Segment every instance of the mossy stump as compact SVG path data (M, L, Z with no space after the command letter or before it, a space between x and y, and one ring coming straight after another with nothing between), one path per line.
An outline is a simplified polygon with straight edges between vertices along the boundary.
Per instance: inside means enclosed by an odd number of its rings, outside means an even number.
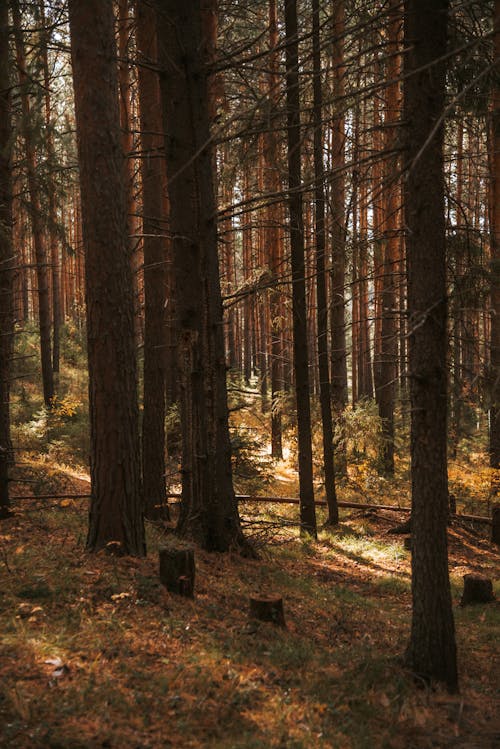
M489 603L495 600L493 592L493 588L492 581L484 576L473 574L466 574L464 577L464 587L462 597L460 603L463 606L478 603Z
M194 597L195 566L194 550L187 548L168 547L164 546L159 551L160 581L169 591L185 597Z
M276 596L252 596L250 599L250 618L260 621L270 622L281 627L286 627L283 604L283 598Z

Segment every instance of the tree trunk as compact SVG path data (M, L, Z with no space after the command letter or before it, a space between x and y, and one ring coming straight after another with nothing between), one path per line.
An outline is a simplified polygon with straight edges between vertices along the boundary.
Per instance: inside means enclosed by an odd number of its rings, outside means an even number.
M313 117L314 137L315 210L316 270L318 367L319 371L320 400L322 423L323 456L326 498L328 507L328 524L336 525L339 519L335 481L333 442L333 428L331 404L328 347L328 312L325 261L326 238L325 231L325 203L323 153L321 60L319 9L319 0L313 0L312 6L313 20L313 87L314 109Z
M11 170L12 132L10 106L10 97L11 89L10 82L8 12L8 6L5 2L0 5L0 296L1 300L0 309L0 518L8 516L10 507L8 477L8 467L11 457L10 418L10 377L13 336L13 316L12 312L13 290L13 272L14 262L12 239L12 187Z
M69 0L69 10L83 227L83 242L85 249L88 359L89 373L89 404L91 428L91 501L87 549L94 552L105 547L122 554L142 555L146 552L142 511L137 394L133 287L128 248L124 161L121 141L112 0Z
M36 263L38 312L39 316L40 344L43 392L45 405L50 408L54 394L54 384L51 353L51 319L50 312L49 279L45 241L45 228L43 223L39 184L37 177L37 162L31 123L31 107L27 88L28 80L20 10L18 0L10 0L13 14L19 82L21 91L22 119L22 130L24 139L26 158L28 191L30 203L30 212Z
M397 279L399 243L398 226L398 201L399 195L397 178L398 170L398 155L390 151L395 148L397 133L396 129L399 119L399 69L398 42L400 23L400 9L399 0L390 0L388 25L389 29L387 53L387 80L385 122L385 149L389 154L385 166L383 234L384 240L384 252L381 285L381 316L380 361L379 367L380 379L376 393L379 413L382 424L383 445L380 464L384 475L394 475L394 413L396 386L397 330Z
M170 227L173 239L173 261L175 270L179 337L178 356L181 399L182 454L182 498L178 530L181 535L189 536L208 551L250 550L241 529L232 481L231 452L229 439L221 292L218 266L216 212L213 179L213 163L209 125L207 77L204 63L200 0L180 4L174 0L157 0L158 40L161 71L160 78L171 211Z
M61 311L61 294L60 271L61 267L57 234L56 188L53 171L56 167L56 159L54 143L52 116L52 111L48 57L49 31L45 28L46 24L43 0L40 3L40 11L43 30L42 39L42 60L44 80L45 112L46 143L47 157L49 168L47 189L48 193L48 233L50 248L52 299L52 368L54 374L59 374Z
M125 184L127 208L127 226L129 255L132 271L132 277L134 292L134 327L137 344L141 341L143 336L141 308L140 273L141 262L139 250L139 243L136 237L138 226L137 216L138 210L136 197L134 146L134 139L133 135L130 66L128 60L132 25L131 10L129 6L129 0L118 0L118 74L121 132L122 146L125 159L126 180Z
M333 40L332 63L334 70L334 83L335 109L332 121L332 169L331 208L332 248L332 261L331 284L332 293L331 304L331 382L333 408L337 417L347 405L348 399L345 324L345 255L346 230L345 209L345 120L343 110L343 99L345 91L344 40L345 23L344 18L344 0L334 0L332 36ZM345 465L345 455L341 461Z
M489 447L490 459L490 467L500 469L500 85L495 77L493 85L491 113L491 162L490 189L492 194L490 202L491 207L490 224L491 266L491 324L490 333L491 401ZM494 34L494 59L497 66L500 58L500 0L496 0L495 5Z
M456 650L447 554L448 489L447 478L447 333L443 145L443 126L437 124L443 113L445 85L445 62L438 60L446 48L448 0L407 0L405 7L405 46L407 50L405 78L405 120L407 127L405 216L407 229L409 342L409 366L411 409L412 512L412 584L413 610L411 634L406 657L409 667L423 679L444 681L451 691L457 688Z
M138 82L141 138L142 222L144 265L144 383L142 437L142 473L146 518L169 517L165 485L165 395L167 350L166 345L167 257L165 233L166 228L163 210L164 160L161 132L162 128L158 76L151 68L157 63L156 18L154 8L145 0L138 0L136 4L136 40L138 60Z
M269 130L264 136L264 160L265 164L264 179L265 190L269 193L268 205L266 211L265 244L268 249L268 262L274 286L270 291L271 364L271 438L272 458L283 459L282 441L282 421L280 393L283 389L282 378L282 339L281 294L277 283L282 270L282 257L280 237L279 205L272 196L280 192L281 184L279 165L280 161L276 129L278 125L277 113L280 99L278 46L279 40L277 18L276 0L270 0L269 5L270 52L269 59L268 90L269 101L268 126Z
M298 459L301 531L316 537L317 531L313 482L310 409L307 340L306 295L305 288L304 233L302 209L300 106L297 13L296 0L286 0L285 5L286 49L286 95L290 231L292 284L293 344L298 436Z

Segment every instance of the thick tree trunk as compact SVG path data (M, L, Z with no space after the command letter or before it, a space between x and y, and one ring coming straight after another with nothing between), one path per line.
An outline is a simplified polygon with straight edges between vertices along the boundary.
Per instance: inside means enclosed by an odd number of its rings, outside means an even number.
M451 691L457 688L456 650L447 554L448 492L447 475L447 326L443 152L443 126L436 127L444 109L445 63L438 60L446 48L448 0L407 0L405 7L405 46L407 50L405 78L405 121L407 125L407 148L405 205L407 233L409 338L409 366L411 410L412 509L412 584L413 610L411 634L406 657L409 667L423 679L444 681Z
M328 351L328 312L325 264L326 237L325 230L325 204L323 152L322 103L319 0L313 0L312 6L313 18L313 86L314 108L313 124L314 130L315 212L316 266L317 320L317 340L321 414L322 418L323 456L326 498L328 507L328 524L337 524L339 519L335 481L333 442L333 430Z
M194 539L205 549L210 551L249 550L241 529L232 481L231 454L229 437L221 293L218 268L216 210L213 181L213 161L209 128L207 72L204 64L200 0L180 4L174 0L157 0L158 38L161 69L160 82L166 138L165 142L171 211L170 227L173 239L173 261L175 270L179 337L178 356L181 399L181 415L183 450L182 463L182 499L178 532Z
M48 267L45 240L45 230L42 214L39 185L37 175L37 161L31 126L31 107L27 88L28 80L20 10L18 0L11 0L13 14L19 82L21 91L22 119L23 117L22 129L25 147L28 191L30 203L30 213L36 264L38 313L39 317L40 343L42 377L44 402L47 407L51 407L54 394L54 384L51 353L51 326Z
M168 516L165 483L165 395L167 354L166 339L167 265L166 223L163 211L164 161L161 131L162 127L158 76L151 68L157 63L156 16L154 9L147 0L138 0L136 4L136 38L138 61L138 81L141 136L141 160L144 270L144 383L142 437L142 470L146 517L150 519Z
M299 486L301 530L316 537L317 531L313 482L308 362L306 305L304 231L302 209L301 160L300 101L297 14L296 0L285 0L286 52L286 95L289 195L290 237L292 280L293 347L297 413Z
M13 271L14 263L12 239L12 189L11 168L12 134L10 104L10 95L8 13L8 6L5 2L0 5L0 298L1 302L0 307L0 518L8 516L10 503L9 499L8 468L11 457L10 416L10 379L13 333L13 316L12 312L13 290Z
M112 0L70 0L69 9L83 226L83 240L85 251L90 420L91 424L91 501L87 547L90 552L105 548L124 554L144 555L145 545L141 491L134 321L133 287L128 248L124 161L121 141Z
M118 77L121 131L123 152L125 157L126 180L125 184L127 208L127 224L129 255L131 264L134 293L134 326L136 338L136 343L141 343L143 336L143 317L141 313L141 283L140 270L142 262L139 250L140 245L136 237L138 231L135 168L132 112L130 65L128 61L132 26L132 20L130 4L130 0L118 0Z

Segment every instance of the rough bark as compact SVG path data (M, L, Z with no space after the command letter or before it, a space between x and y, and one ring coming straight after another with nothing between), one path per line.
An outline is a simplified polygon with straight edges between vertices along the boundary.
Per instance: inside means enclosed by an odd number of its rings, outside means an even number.
M332 122L332 175L331 200L332 265L331 278L332 295L331 304L331 377L332 401L336 415L341 413L348 401L345 325L345 246L346 237L345 214L345 120L342 101L345 93L344 40L345 21L344 16L344 0L333 0L333 15L332 36L333 40L332 63L334 70L334 96L337 101Z
M128 248L124 161L121 141L112 0L70 0L69 9L81 195L83 242L85 250L87 327L89 381L89 404L91 428L91 500L87 549L94 552L106 547L119 553L141 555L145 554L145 542L141 491L134 321L133 287Z
M141 305L141 282L140 273L141 261L138 242L136 237L138 230L135 170L133 125L132 118L131 82L129 61L132 20L129 0L118 0L118 74L120 114L122 145L125 161L126 178L125 185L127 208L127 224L129 255L131 264L134 293L134 327L137 344L143 339Z
M445 682L451 691L457 688L456 648L447 556L448 489L447 480L447 324L443 155L443 127L437 124L444 108L445 66L443 61L437 62L446 48L448 0L407 0L405 7L405 46L407 50L405 78L405 120L407 129L405 214L407 231L410 396L411 400L412 551L412 585L413 607L411 634L406 656L409 667L423 679Z
M12 311L14 258L12 240L12 190L11 167L12 135L10 104L10 80L8 20L8 6L5 2L0 5L0 518L8 515L10 507L8 477L8 467L11 457L10 416L9 402L10 398L10 375L13 337L13 316Z
M293 349L297 413L298 457L301 531L316 536L317 531L313 483L308 363L305 271L304 228L302 210L300 100L298 46L297 13L296 0L286 0L285 7L286 49L286 91L289 201L290 236L292 283Z
M276 128L280 94L279 79L279 59L277 49L279 41L277 18L276 0L269 0L269 21L270 47L268 85L269 106L268 121L268 131L264 136L264 147L263 151L265 164L264 179L265 190L271 195L279 193L281 186L279 167L279 152ZM280 393L283 389L282 378L282 324L281 309L282 301L279 286L271 288L269 296L270 312L271 346L270 378L271 392L271 446L273 458L279 459L283 458L282 439L282 419L280 401ZM265 243L268 253L268 263L273 281L277 283L279 276L282 271L282 257L280 235L279 204L271 199L266 210Z
M229 437L221 293L218 267L216 213L213 179L213 161L209 128L207 70L204 64L200 0L182 4L172 0L157 0L158 41L161 72L160 79L170 202L170 228L172 236L179 338L178 347L182 441L182 498L178 529L179 534L189 536L208 551L249 550L241 529L232 481L231 452Z
M144 383L142 437L142 470L146 517L153 519L168 516L165 481L165 395L167 354L166 339L167 264L166 225L163 209L164 203L162 194L163 188L164 153L162 148L160 99L158 75L151 69L157 62L156 27L156 16L154 8L145 0L138 0L136 4L136 40L138 60L138 77L141 137L141 158L144 273Z
M497 76L494 80L491 101L491 125L490 188L491 194L490 203L491 207L490 211L491 293L490 362L491 398L489 446L490 462L490 467L500 469L500 86ZM500 56L500 1L496 0L495 5L494 32L494 55L497 66Z
M159 549L159 574L161 583L171 592L191 598L194 594L195 572L195 562L194 549L170 547L163 547Z
M333 446L333 429L328 348L328 307L325 262L326 241L325 224L325 204L323 150L321 63L319 0L313 0L312 6L313 18L313 89L314 107L313 116L314 138L315 207L316 273L317 321L317 339L320 399L322 426L323 458L326 496L328 507L328 524L337 524L339 519L336 491Z
M42 61L44 81L44 96L47 158L49 167L47 190L48 196L48 231L51 267L50 274L52 297L52 367L54 375L59 373L61 312L61 294L59 245L57 235L57 219L56 188L52 171L56 165L56 157L54 143L52 109L48 55L49 32L46 28L44 1L40 1L40 13L43 30L42 39Z
M387 160L385 166L383 234L384 241L383 262L381 285L381 325L379 369L380 375L376 396L382 427L383 440L380 464L383 473L391 476L394 472L394 414L396 387L397 331L397 294L398 282L397 275L399 247L398 222L398 183L396 177L398 173L398 153L392 153ZM398 42L400 26L400 7L399 0L390 0L388 24L387 71L386 77L389 82L386 92L385 123L385 148L388 153L395 147L397 133L396 129L399 119L399 69Z

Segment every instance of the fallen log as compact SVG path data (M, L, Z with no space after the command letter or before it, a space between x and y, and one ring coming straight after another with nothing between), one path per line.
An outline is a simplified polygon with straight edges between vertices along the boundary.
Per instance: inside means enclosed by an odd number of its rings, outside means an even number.
M341 508L365 510L376 510L410 513L412 508L392 505L383 505L368 503L338 501L337 505ZM236 495L237 502L273 503L276 504L299 504L299 499L294 497L276 497L270 496ZM76 494L67 493L63 494L23 495L10 497L12 501L34 499L38 500L53 499L90 499L91 494ZM483 523L491 525L493 521L491 517L457 513L452 513L450 517L473 522ZM169 504L178 504L181 499L181 493L167 493ZM315 500L315 506L327 506L326 500Z

